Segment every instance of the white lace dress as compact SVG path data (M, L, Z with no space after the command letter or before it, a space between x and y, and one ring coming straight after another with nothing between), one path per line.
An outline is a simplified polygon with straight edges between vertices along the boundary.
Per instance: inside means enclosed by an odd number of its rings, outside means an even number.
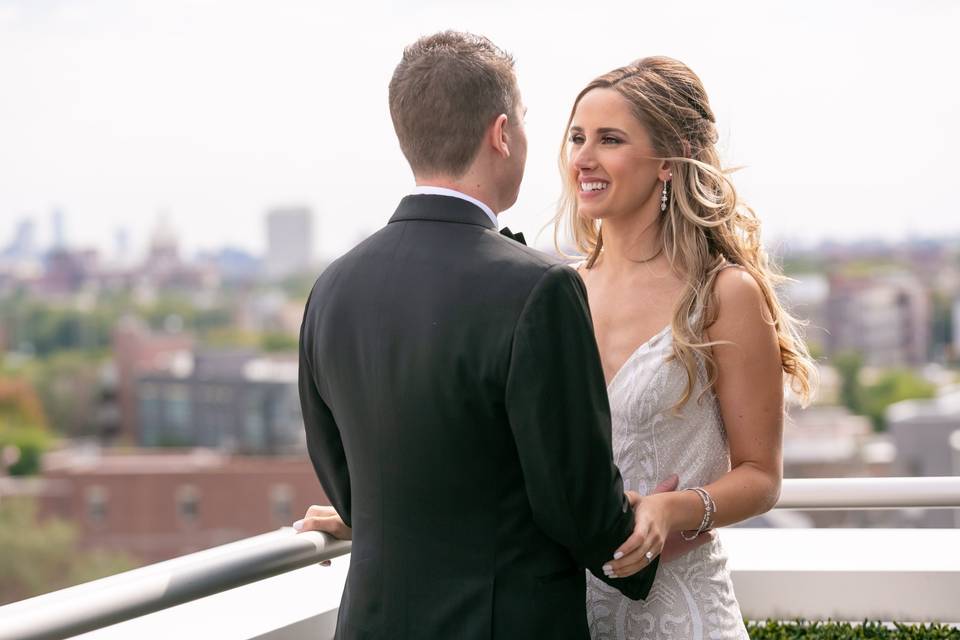
M625 488L646 495L671 472L680 476L679 488L707 485L730 469L729 451L715 395L710 390L697 402L706 377L703 370L690 400L677 417L670 409L681 396L686 383L686 375L681 363L665 361L671 353L672 333L667 327L636 350L611 380L608 391L612 415L614 459L622 474ZM727 557L718 535L715 540L659 568L650 594L645 601L632 601L588 573L587 609L592 640L653 640L748 639L726 564Z

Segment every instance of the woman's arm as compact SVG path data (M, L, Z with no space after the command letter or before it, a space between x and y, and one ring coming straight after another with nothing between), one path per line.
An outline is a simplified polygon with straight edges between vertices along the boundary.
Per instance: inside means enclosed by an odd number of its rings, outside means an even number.
M759 286L749 273L739 268L728 268L717 276L715 290L719 306L717 320L707 330L708 340L723 343L712 348L717 370L715 387L730 449L731 471L704 487L713 499L717 507L713 523L715 527L728 525L768 511L778 500L782 476L783 376L776 330L769 321L769 315ZM637 512L636 533L620 547L623 557L608 564L616 576L627 575L646 564L645 553L659 554L669 533L678 530L696 530L702 521L704 508L701 498L691 490L644 496Z

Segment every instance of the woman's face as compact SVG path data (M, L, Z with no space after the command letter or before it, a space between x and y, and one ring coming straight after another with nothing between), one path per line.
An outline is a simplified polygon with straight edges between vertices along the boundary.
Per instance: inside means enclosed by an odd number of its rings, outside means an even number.
M652 210L658 212L663 180L669 175L666 163L657 159L649 136L645 128L632 113L628 102L614 89L593 89L582 97L573 116L569 132L568 153L569 180L575 184L579 215L591 219L599 219L638 215L641 211Z

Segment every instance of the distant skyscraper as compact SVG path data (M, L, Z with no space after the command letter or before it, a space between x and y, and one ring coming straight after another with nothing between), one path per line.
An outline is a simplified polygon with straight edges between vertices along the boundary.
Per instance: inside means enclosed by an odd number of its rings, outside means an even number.
M266 270L269 277L282 277L307 270L311 266L313 255L313 212L307 207L275 208L267 213L267 245Z
M161 211L158 215L157 222L149 240L148 256L147 260L152 269L169 269L179 264L179 242L177 233L174 228L166 211Z
M120 262L125 263L129 260L130 238L128 229L123 227L115 229L114 236L114 245L115 259Z
M35 232L35 226L32 220L25 218L17 223L12 242L2 253L5 256L16 259L23 259L32 257L36 255Z
M51 249L55 251L65 248L64 214L60 208L55 208L51 214L52 240L52 245Z

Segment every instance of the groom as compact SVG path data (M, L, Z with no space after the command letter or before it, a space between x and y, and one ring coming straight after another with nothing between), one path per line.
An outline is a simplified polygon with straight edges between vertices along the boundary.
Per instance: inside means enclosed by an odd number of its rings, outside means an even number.
M300 394L311 460L333 506L353 532L352 557L337 624L337 638L524 639L587 638L584 567L634 600L647 597L660 558L630 578L608 579L601 569L632 531L635 521L611 455L609 406L583 284L572 269L497 232L497 214L515 203L524 170L526 151L522 106L510 56L482 37L448 31L422 38L406 49L389 86L390 111L402 151L414 172L417 188L400 202L388 225L329 266L318 279L307 302L300 340Z

